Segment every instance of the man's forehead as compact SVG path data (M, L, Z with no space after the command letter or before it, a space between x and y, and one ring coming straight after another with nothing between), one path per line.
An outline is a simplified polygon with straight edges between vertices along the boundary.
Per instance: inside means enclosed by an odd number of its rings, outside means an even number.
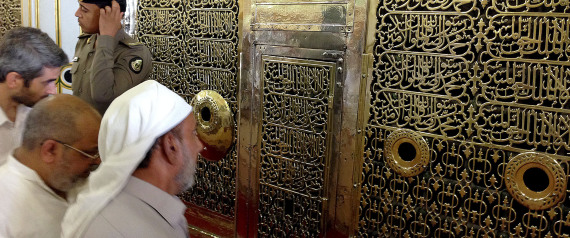
M85 8L96 7L98 8L99 7L95 4L83 2L83 0L79 0L78 3L79 1L79 5Z
M48 77L52 78L55 77L58 78L61 72L61 67L50 67L44 66L37 77L36 78L44 77Z

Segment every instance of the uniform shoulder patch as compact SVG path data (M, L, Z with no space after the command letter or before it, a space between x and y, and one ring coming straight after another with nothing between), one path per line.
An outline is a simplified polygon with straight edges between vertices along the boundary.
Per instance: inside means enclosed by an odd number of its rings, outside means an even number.
M143 59L140 57L135 57L130 60L129 65L130 70L137 74L140 73L143 67Z

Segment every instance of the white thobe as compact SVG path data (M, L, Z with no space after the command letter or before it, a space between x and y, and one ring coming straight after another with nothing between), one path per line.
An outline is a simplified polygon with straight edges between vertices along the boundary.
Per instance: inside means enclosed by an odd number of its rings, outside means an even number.
M9 237L26 238L30 237L41 238L60 237L61 231L61 222L69 204L65 199L59 196L51 189L47 186L35 171L22 164L10 154L6 163L0 167L0 237Z
M115 237L138 238L167 238L188 237L188 229L187 222L183 214L186 208L179 198L171 195L148 183L135 177L130 177L124 189L106 206L101 211L93 220L84 234L84 238Z
M14 122L10 121L4 111L0 108L0 165L2 165L7 159L14 149L20 146L22 141L22 135L25 121L31 109L31 108L24 105L20 104L17 109L16 119Z

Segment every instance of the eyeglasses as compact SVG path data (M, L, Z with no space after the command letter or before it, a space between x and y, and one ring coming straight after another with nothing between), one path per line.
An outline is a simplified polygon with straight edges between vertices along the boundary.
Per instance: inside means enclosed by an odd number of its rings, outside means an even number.
M62 142L58 140L52 139L55 141L69 148L74 150L87 157L93 160L100 158L100 157L99 153L94 154L96 155L91 155L70 145L66 143Z

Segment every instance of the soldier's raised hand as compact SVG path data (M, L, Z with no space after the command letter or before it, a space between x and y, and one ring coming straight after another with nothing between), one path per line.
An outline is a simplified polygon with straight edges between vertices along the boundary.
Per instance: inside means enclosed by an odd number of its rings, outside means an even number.
M120 5L114 0L112 2L112 6L108 6L100 9L99 26L99 31L100 35L104 35L115 36L118 30L122 28L121 21L123 14L120 10Z

